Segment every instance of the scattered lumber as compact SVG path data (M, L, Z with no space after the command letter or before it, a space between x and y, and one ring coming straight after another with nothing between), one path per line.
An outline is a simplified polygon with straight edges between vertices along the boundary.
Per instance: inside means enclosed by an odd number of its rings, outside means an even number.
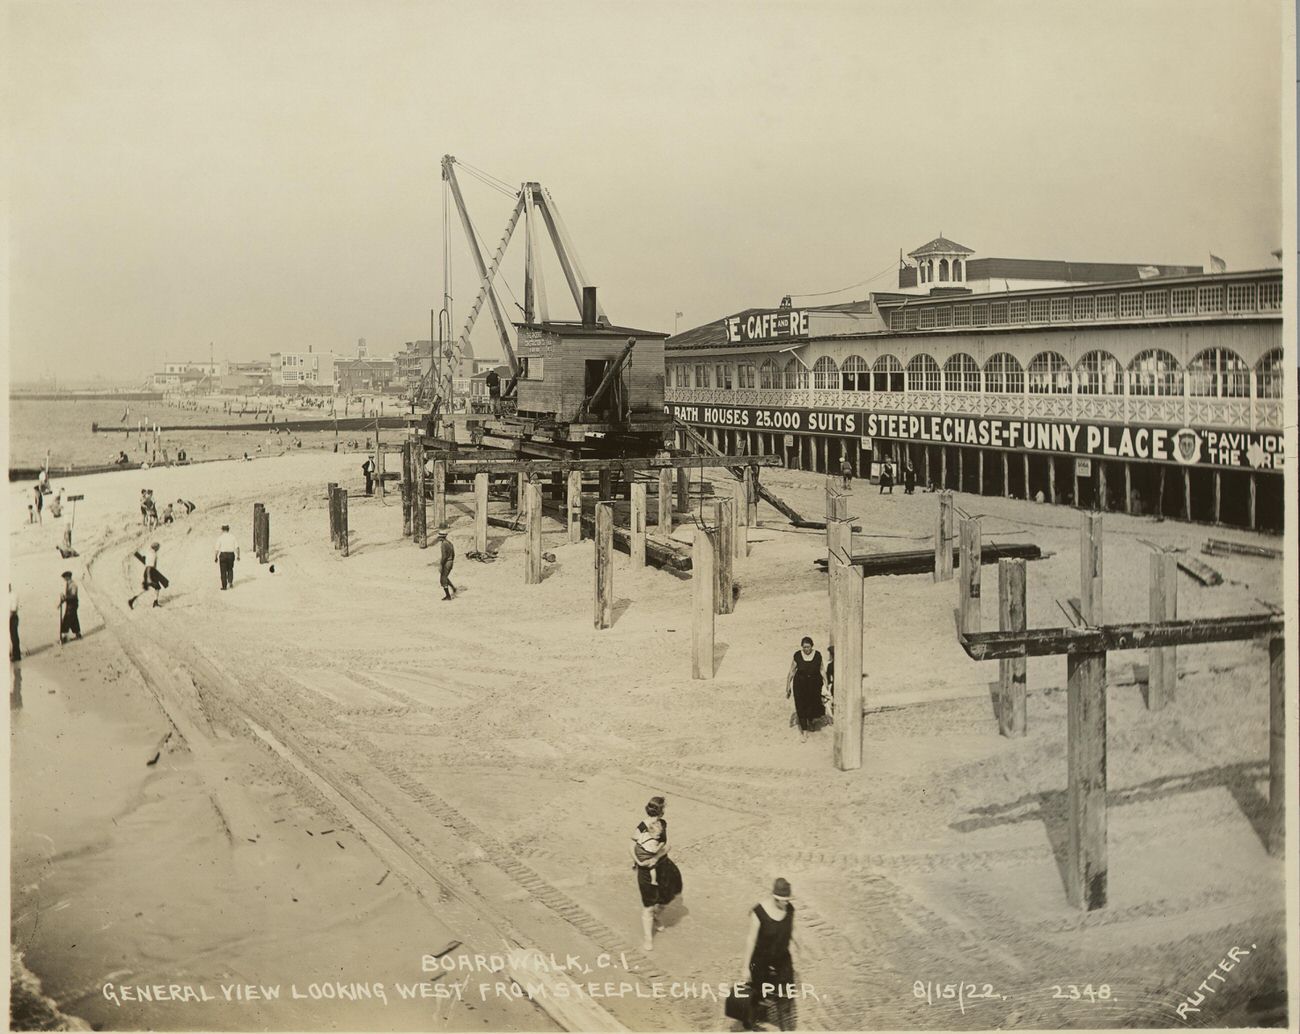
M882 575L928 574L934 572L934 549L925 549L871 554L853 554L850 559L854 565L863 568L866 577ZM1035 544L1026 543L984 544L981 549L981 565L992 565L1005 558L1032 560L1043 559L1042 549ZM824 570L828 564L825 558L817 558L814 563ZM954 567L959 563L959 549L954 548Z
M1223 583L1222 575L1215 569L1193 557L1178 557L1177 562L1178 568L1204 586L1211 587L1219 585Z
M1237 555L1268 559L1279 560L1283 558L1282 551L1274 548L1236 542L1228 540L1207 539L1202 548L1202 554L1217 556L1230 556Z
M1002 632L958 633L959 643L973 660L989 660L1025 656L1048 656L1066 653L1080 654L1279 637L1284 631L1284 616L1271 614L1257 614L1240 616L1147 622L1079 628L1069 627Z

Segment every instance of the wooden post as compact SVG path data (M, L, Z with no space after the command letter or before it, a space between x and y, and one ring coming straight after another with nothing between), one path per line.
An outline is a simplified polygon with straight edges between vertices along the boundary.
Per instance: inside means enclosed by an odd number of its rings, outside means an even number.
M1149 601L1151 621L1174 620L1177 616L1177 561L1173 554L1160 552L1151 554L1149 564ZM1176 684L1176 667L1177 647L1153 647L1148 650L1149 673L1148 678L1147 709L1160 710L1174 699Z
M331 545L337 550L339 546L337 499L337 483L327 483L327 504Z
M1189 521L1192 519L1191 492L1191 483L1190 470L1184 466L1183 473L1184 507L1184 518Z
M1030 487L1030 462L1029 453L1022 453L1024 482L1024 497L1026 501L1034 498L1033 493Z
M658 479L657 520L657 528L660 535L667 537L671 532L673 527L672 508L672 469L664 468L659 471Z
M697 679L712 679L715 673L715 599L716 583L714 549L710 535L704 528L696 526L692 562L693 597L692 624L692 678Z
M527 474L519 471L516 475L514 491L515 505L516 512L522 518L527 505L526 488L529 479Z
M826 504L827 542L827 555L828 563L833 562L832 551L833 545L841 543L841 539L832 539L832 528L835 523L848 521L848 497L831 490L828 484ZM843 541L842 544L845 551L851 552L851 542Z
M732 534L734 554L734 559L742 559L748 556L748 530L744 520L747 510L743 482L736 482L732 487L733 505L731 514L732 520Z
M1108 509L1106 463L1098 458L1095 462L1096 470L1096 493L1095 508L1103 512Z
M261 516L265 509L264 503L254 503L253 510L252 535L253 546L254 552L260 562L262 557L261 542L262 525Z
M568 475L567 505L568 531L568 539L570 543L580 542L582 537L582 502L583 474L581 470L571 470Z
M599 500L595 507L595 628L608 629L613 623L614 586L613 581L613 551L614 503L608 500ZM602 473L603 477L608 477L607 468Z
M964 449L961 447L956 447L957 465L957 490L965 492L964 475Z
M1026 677L1027 661L1023 656L1000 660L999 694L1000 704L998 717L1000 734L1007 737L1027 735ZM1026 627L1026 562L1022 559L1003 558L998 561L999 605L999 628L1003 631L1024 631Z
M931 448L928 444L922 447L922 458L923 468L922 475L925 489L929 489L931 480L930 469L930 458Z
M1058 498L1056 486L1056 466L1055 457L1050 454L1047 457L1048 469L1048 484L1049 490L1048 497L1050 502L1054 505L1058 502Z
M1270 779L1268 852L1276 857L1283 854L1285 843L1285 799L1287 778L1286 757L1285 692L1285 642L1282 637L1270 639L1269 648L1270 705L1270 748L1269 757Z
M1132 495L1131 464L1127 462L1123 463L1124 483L1124 511L1127 515L1132 513Z
M951 491L945 490L938 493L939 507L935 535L935 559L934 582L952 580L953 570L952 543L953 539L953 499Z
M265 563L269 562L270 537L270 520L269 511L263 510L262 515L262 534L261 538L262 548L262 553L259 559L261 563Z
M384 477L385 469L385 453L379 439L379 426L377 421L376 428L375 471L377 495L381 498L386 498L386 493Z
M1081 616L1088 625L1101 625L1104 621L1103 594L1103 569L1102 558L1103 532L1102 515L1093 513L1084 513L1081 528Z
M689 493L690 473L689 468L679 467L676 472L676 510L681 513L688 513L690 509Z
M734 510L735 504L733 499L722 498L715 502L715 513L717 544L715 561L717 590L716 595L716 608L718 614L731 614L734 610L733 571L734 545Z
M948 488L947 455L948 450L946 446L940 445L940 487L945 490Z
M489 501L489 475L485 472L475 473L474 484L475 506L475 549L482 554L487 548L487 521Z
M629 551L633 567L644 567L646 562L646 540L647 536L646 519L646 484L640 480L630 484L630 524Z
M743 472L743 481L745 488L745 494L746 514L745 523L748 528L756 527L758 523L758 482L759 478L757 465L747 465Z
M961 523L959 598L960 627L963 633L981 632L981 559L982 555L981 530L978 521L966 518Z
M340 547L344 557L349 556L349 530L348 507L348 494L345 487L338 487L337 492L340 515Z
M979 449L977 452L977 475L978 479L977 494L984 495L984 482L985 450Z
M612 479L612 473L610 467L603 467L599 473L599 500L613 500Z
M1255 530L1257 526L1257 491L1256 474L1253 472L1248 475L1248 526L1251 530Z
M410 466L411 444L409 439L402 442L401 479L400 483L403 518L403 536L409 538L412 533L412 494L410 489L411 471Z
M841 561L839 558L852 553L852 524L846 514L839 517L832 517L827 520L828 573L833 572ZM828 578L828 586L831 612L829 646L837 645L837 634L836 630L839 626L837 611L839 598L833 578Z
M446 525L446 500L447 468L445 459L440 458L434 460L432 474L434 494L434 515L435 529L440 528Z
M1067 899L1076 908L1090 911L1105 907L1107 899L1106 653L1068 653L1067 658L1068 718L1067 722L1068 798Z
M1009 478L1009 455L1005 450L1000 453L1002 472L1002 494L1005 499L1011 497Z
M1215 470L1213 474L1213 522L1217 524L1221 523L1221 471Z
M833 560L827 568L831 583L832 609L832 636L836 648L835 661L833 762L839 771L851 771L861 767L863 750L863 631L865 571L856 564Z
M532 482L527 482L523 488L526 518L525 557L525 585L539 584L542 580L542 494L540 485Z
M428 519L424 448L418 437L413 447L413 456L412 460L414 473L413 484L414 496L413 521L413 534L417 545L422 549L428 548Z

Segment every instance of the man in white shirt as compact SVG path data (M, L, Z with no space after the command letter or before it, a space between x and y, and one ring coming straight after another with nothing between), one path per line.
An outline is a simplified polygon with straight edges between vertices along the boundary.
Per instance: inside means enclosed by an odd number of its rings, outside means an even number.
M219 564L222 591L233 586L234 570L234 564L240 557L239 547L228 525L222 525L222 532L216 543L214 560Z

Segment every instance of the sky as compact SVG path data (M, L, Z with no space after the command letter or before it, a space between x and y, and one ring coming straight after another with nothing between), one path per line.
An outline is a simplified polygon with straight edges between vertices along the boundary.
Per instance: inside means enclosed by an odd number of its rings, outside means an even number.
M898 256L941 233L987 256L1205 265L1211 251L1237 270L1267 266L1282 243L1282 140L1283 20L1275 0L1166 0L851 2L773 0L605 3L193 2L8 2L4 60L9 166L9 341L11 378L99 376L136 383L167 359L255 359L283 349L353 353L358 337L381 356L429 334L430 311L443 305L443 154L512 183L537 180L549 189L612 322L654 330L685 329L749 306L841 301L892 287ZM465 200L489 250L501 236L512 201L462 173ZM478 285L452 213L453 323L459 330ZM508 318L522 318L522 229L504 264ZM552 318L577 316L555 264L545 269ZM472 337L479 355L500 354L486 311Z

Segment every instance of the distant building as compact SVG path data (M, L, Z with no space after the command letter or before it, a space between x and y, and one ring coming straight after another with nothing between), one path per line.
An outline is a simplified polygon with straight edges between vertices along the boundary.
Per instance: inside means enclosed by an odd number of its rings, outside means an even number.
M398 362L392 358L371 358L361 357L353 359L336 359L335 364L337 391L343 394L359 394L388 392L398 385Z
M273 352L270 357L271 387L287 391L324 391L332 393L335 389L335 373L336 357L330 352L316 353L310 350L306 352Z
M271 365L269 360L257 360L246 362L228 362L226 374L219 379L222 392L240 392L257 391L270 387L272 378Z
M223 361L165 361L163 367L163 373L170 374L198 373L214 377L221 377L226 371L227 362Z
M410 391L416 387L425 373L435 364L434 345L428 340L406 342L405 350L395 356L397 367L397 381L403 391ZM470 378L478 369L472 343L463 348L461 370L453 380L452 389L456 396L468 395ZM498 360L488 360L489 365L495 364Z

